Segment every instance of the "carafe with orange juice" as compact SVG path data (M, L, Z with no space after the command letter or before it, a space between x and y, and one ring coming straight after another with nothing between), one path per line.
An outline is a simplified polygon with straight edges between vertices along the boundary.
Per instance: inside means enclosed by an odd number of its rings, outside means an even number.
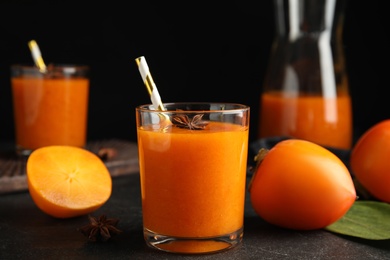
M154 110L153 105L143 105L136 108L139 160L141 185L144 234L145 239L148 245L163 251L194 254L214 252L232 248L241 242L243 235L243 228L249 125L249 107L238 104L206 103L170 103L164 105L167 110L161 111Z
M302 0L275 0L276 36L272 48L269 64L260 99L258 137L263 138L276 136L291 137L309 140L322 145L342 149L350 149L353 141L352 112L352 107L344 56L341 43L345 0L326 0L322 1Z
M28 155L34 150L43 146L56 145L67 145L79 147L84 147L86 143L89 84L88 74L89 70L88 66L60 65L49 65L46 72L41 72L36 66L16 65L11 66L11 82L13 101L15 128L16 150L18 154Z

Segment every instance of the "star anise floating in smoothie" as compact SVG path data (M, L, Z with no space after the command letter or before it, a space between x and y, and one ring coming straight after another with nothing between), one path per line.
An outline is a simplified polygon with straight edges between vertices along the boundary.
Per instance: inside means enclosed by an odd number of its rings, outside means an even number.
M190 118L186 115L176 114L178 115L173 116L172 121L175 126L182 128L187 128L191 130L203 130L209 122L202 120L202 116L203 118L204 114L198 114L191 118Z
M78 231L79 231L87 237L89 241L95 242L98 241L103 241L103 242L107 241L113 236L121 233L123 232L116 227L119 221L119 219L113 218L107 218L106 215L101 215L101 216L97 218L90 215L88 215L88 216L90 223L78 229Z

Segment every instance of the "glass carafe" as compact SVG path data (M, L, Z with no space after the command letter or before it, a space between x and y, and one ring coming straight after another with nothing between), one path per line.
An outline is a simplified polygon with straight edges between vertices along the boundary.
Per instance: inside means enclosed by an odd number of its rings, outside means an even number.
M342 35L345 1L341 0L274 0L276 24L276 33L260 100L259 138L279 136L296 138L308 140L322 145L342 149L350 149L352 144L352 108L345 63L345 59L342 47Z

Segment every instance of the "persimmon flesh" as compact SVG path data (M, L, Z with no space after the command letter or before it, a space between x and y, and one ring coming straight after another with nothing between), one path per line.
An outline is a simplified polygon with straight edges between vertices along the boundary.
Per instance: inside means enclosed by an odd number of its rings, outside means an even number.
M29 192L35 204L44 212L56 218L66 218L78 216L93 212L99 208L109 199L112 189L112 180L109 172L105 165L99 157L90 151L80 148L69 146L46 146L33 151L27 161L27 179Z
M312 142L298 139L289 139L277 143L273 148L257 155L263 157L259 161L252 177L249 189L251 202L255 212L267 222L281 227L298 230L311 230L324 228L341 218L350 208L356 199L356 192L350 172L343 162L334 154L325 148Z

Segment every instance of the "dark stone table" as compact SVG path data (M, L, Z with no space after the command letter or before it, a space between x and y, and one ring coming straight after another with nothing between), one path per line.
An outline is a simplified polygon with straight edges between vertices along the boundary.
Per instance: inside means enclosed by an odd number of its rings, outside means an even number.
M147 247L143 239L139 176L138 172L129 175L113 177L113 194L104 206L91 215L97 216L101 214L121 219L117 227L124 231L107 242L91 243L76 229L88 223L87 215L70 219L55 219L43 213L36 207L27 191L0 195L0 259L162 259L221 259L330 259L390 259L390 240L373 241L341 236L323 230L309 231L295 231L283 229L268 224L255 214L247 198L244 227L244 237L241 245L229 251L201 256L183 255L161 252Z
M101 147L115 148L118 152L118 156L105 162L113 178L113 193L109 200L98 210L91 215L96 216L104 214L108 217L121 219L117 227L124 231L107 242L94 243L89 241L76 229L88 223L88 217L84 216L68 219L59 219L53 218L41 212L34 204L26 188L26 180L23 172L24 162L15 161L11 153L3 150L0 156L0 210L0 260L17 259L176 259L221 259L225 260L250 259L338 259L390 259L390 240L373 241L338 235L324 230L306 231L296 231L279 228L264 222L253 210L247 195L246 200L244 227L244 236L242 244L231 250L219 253L203 255L182 255L162 252L147 247L143 239L141 204L137 152L136 144L115 140L108 140L89 143L88 149L97 153ZM258 146L272 146L272 144L252 143L252 151L257 151ZM252 175L248 172L248 181ZM8 147L2 144L2 148Z

